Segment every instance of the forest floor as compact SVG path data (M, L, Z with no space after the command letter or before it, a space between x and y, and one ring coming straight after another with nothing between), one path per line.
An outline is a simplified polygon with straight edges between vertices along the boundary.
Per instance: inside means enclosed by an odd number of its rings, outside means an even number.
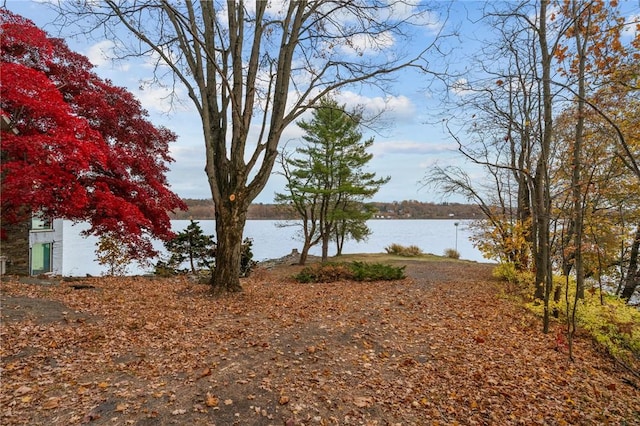
M0 425L56 425L79 424L102 425L364 425L494 425L640 424L640 395L637 380L598 350L584 333L576 341L574 362L569 360L566 347L558 338L559 323L549 335L541 332L541 320L523 308L491 274L491 265L440 259L417 260L397 258L393 262L406 265L407 279L391 282L299 284L291 278L301 267L288 265L257 269L251 277L242 280L244 292L214 299L206 286L181 278L88 278L80 281L2 280Z

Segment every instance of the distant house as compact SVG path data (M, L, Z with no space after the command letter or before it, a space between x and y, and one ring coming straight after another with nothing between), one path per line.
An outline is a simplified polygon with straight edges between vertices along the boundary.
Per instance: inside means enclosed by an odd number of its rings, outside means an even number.
M38 217L34 217L31 222L32 224L29 233L29 274L34 275L47 274L62 275L63 257L63 220L59 219L49 220L44 220Z
M4 264L4 273L15 275L39 275L43 274L62 275L63 259L63 220L59 219L51 220L44 219L35 215L31 220L18 224L5 227L5 237L1 245L1 260Z

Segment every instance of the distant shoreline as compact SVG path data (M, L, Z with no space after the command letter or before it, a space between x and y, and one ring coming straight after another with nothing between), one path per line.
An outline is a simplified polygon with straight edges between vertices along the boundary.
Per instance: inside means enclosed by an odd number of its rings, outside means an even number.
M468 220L481 219L485 216L477 205L456 203L428 203L411 200L396 202L372 202L367 204L374 207L376 212L371 220L412 219L449 219ZM215 220L213 200L195 199L184 199L185 204L189 207L187 211L180 211L170 214L170 219L183 220ZM257 203L250 206L247 216L247 220L295 220L296 216L285 211L282 205Z

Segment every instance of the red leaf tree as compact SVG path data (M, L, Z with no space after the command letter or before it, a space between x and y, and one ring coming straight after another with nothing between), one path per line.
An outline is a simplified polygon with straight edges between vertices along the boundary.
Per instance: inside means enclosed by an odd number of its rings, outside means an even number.
M71 51L63 40L52 38L26 19L1 8L0 13L0 57L2 64L2 81L0 99L0 112L3 123L1 140L2 224L19 223L38 211L50 218L61 218L90 223L89 235L114 235L128 246L137 260L154 254L150 238L167 239L173 237L167 211L187 208L180 198L169 189L165 174L172 159L168 153L169 143L175 141L176 135L167 129L155 127L148 119L148 114L128 91L98 77L87 58Z

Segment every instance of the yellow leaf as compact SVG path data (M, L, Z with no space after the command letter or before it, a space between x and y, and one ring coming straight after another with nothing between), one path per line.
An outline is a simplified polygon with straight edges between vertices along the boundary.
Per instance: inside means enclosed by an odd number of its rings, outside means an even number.
M32 401L33 397L28 395L27 396L23 396L21 399L21 402L26 403L28 403Z
M110 385L106 382L102 382L98 384L98 387L102 389L104 389L108 387Z

